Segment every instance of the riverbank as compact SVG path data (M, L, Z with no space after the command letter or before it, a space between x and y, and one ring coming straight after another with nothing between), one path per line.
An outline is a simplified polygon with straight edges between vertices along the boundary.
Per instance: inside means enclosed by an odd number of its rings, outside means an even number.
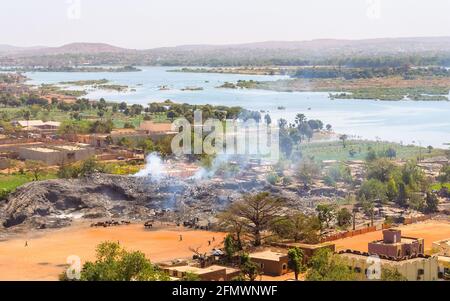
M274 81L250 81L240 80L234 83L225 83L219 88L238 89L253 89L266 90L280 92L330 92L330 99L361 99L374 100L397 101L404 100L427 101L449 101L450 81L450 77L422 77L414 79L405 79L399 76L392 76L390 77L345 80L340 78L332 79L286 79Z

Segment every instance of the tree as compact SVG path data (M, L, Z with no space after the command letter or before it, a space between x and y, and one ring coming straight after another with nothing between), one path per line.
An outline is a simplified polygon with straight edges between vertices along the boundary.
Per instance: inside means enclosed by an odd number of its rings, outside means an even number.
M349 281L356 280L356 275L348 266L338 255L334 255L332 251L327 248L322 248L324 249L319 249L311 259L309 264L310 268L307 273L306 278L307 281Z
M181 280L184 281L201 281L201 280L200 276L192 272L186 272L182 278Z
M229 213L237 217L242 219L243 225L247 233L251 236L254 246L260 246L262 242L262 232L268 229L271 223L277 215L282 207L282 202L278 199L272 198L268 192L264 192L252 195L246 195L240 200L232 204L228 210Z
M348 138L349 137L345 134L343 135L342 135L338 138L342 141L343 145L343 148L346 148L346 142Z
M269 125L272 123L272 120L269 114L266 114L264 117L266 124Z
M326 125L326 130L329 131L333 130L332 129L332 126L329 124Z
M335 210L335 206L328 204L319 204L316 209L321 226L322 230L324 222L329 229L330 225L330 224L332 220L336 217Z
M296 247L295 247L288 250L288 259L289 257L288 263L288 267L292 270L293 270L295 275L295 279L298 280L299 273L302 272L303 268L302 264L303 262L304 256L303 252L300 248Z
M389 157L387 158L392 159L396 157L397 155L397 153L395 149L391 147L389 147L385 152L386 157Z
M370 179L376 179L384 183L388 182L394 172L397 170L395 165L392 162L385 158L380 158L382 159L377 159L372 161L367 164L366 168L367 178Z
M118 243L108 242L104 242L97 247L96 254L96 260L93 262L86 262L83 266L81 273L81 280L84 281L168 281L169 279L168 275L161 271L148 260L142 252L136 251L129 252L122 248Z
M321 228L319 219L313 215L309 216L299 212L287 217L282 217L275 219L271 226L271 231L279 237L285 239L294 239L295 242L302 242L311 244L315 244L319 242L319 237L318 232Z
M428 149L428 153L431 153L433 149L434 148L430 145L426 148Z
M404 276L396 269L382 268L381 279L383 281L407 281L407 278Z
M426 211L430 213L433 213L438 211L439 200L436 194L431 192L427 192L426 197Z
M39 161L30 160L26 160L25 163L25 168L32 173L35 181L38 181L43 172L46 165L43 162Z
M236 251L236 248L234 240L232 234L229 234L225 237L224 242L224 250L228 260L230 263Z
M256 279L260 274L261 273L260 268L257 264L252 261L251 260L248 254L243 254L241 257L241 264L240 269L244 279L251 281L255 281Z
M336 216L337 222L339 226L346 229L347 228L350 226L352 219L352 214L347 208L343 208L338 211Z
M142 139L144 140L139 141L137 147L141 148L144 153L144 156L148 154L149 153L153 152L155 149L154 143L153 143L152 139L148 138L146 139Z
M234 245L238 252L243 249L242 238L245 232L244 223L245 225L245 220L241 218L236 216L229 210L219 215L218 220L219 218L219 225L222 230L229 232L232 236L233 240L235 241Z
M308 187L312 182L313 178L317 176L320 172L320 170L318 166L315 162L311 160L305 159L306 160L302 160L300 164L298 169L297 176L304 184L305 187Z

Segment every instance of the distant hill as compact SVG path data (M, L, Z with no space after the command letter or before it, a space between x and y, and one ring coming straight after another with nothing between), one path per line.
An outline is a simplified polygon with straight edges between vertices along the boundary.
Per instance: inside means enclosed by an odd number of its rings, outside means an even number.
M204 44L157 48L145 50L133 50L102 43L73 43L58 47L43 47L27 48L4 45L0 46L0 65L38 65L42 66L53 65L57 66L81 64L141 65L154 65L177 66L188 65L211 66L274 65L343 64L355 66L380 66L404 64L425 65L434 64L450 66L450 37L412 37L410 38L392 38L353 40L331 39L322 39L306 41L271 41L240 44L218 45L210 45ZM390 56L390 62L385 60L380 63L375 62L374 58L378 58ZM365 62L360 62L356 58L364 58ZM367 63L368 58L373 61Z

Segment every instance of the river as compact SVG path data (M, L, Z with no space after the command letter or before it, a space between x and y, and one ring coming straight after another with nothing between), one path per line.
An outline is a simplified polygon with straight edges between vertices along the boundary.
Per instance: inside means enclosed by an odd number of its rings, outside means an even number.
M245 80L275 80L287 78L283 76L264 76L204 73L189 73L167 72L167 70L177 68L161 67L142 67L143 72L117 73L93 73L31 72L26 74L30 79L30 84L55 83L66 81L108 79L114 84L127 85L137 91L123 92L116 92L91 89L86 97L93 99L98 99L102 97L109 101L125 101L131 104L137 103L145 105L151 102L169 99L176 102L195 104L204 104L238 106L253 110L263 110L269 112L273 119L283 118L292 121L297 113L303 113L310 119L320 119L326 124L331 124L336 132L343 133L359 138L372 139L378 139L409 144L449 148L443 144L450 142L450 102L414 101L399 101L345 100L329 100L328 93L314 92L297 92L293 93L256 90L237 90L215 88L226 82L235 82L240 79ZM203 91L180 91L187 86L202 87ZM170 90L162 91L158 89L163 85L169 86ZM277 110L281 105L286 110Z

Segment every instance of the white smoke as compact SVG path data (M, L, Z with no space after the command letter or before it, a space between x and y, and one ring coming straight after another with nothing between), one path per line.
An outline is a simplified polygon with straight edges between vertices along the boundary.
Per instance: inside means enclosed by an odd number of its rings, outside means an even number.
M146 158L146 164L144 168L134 175L136 177L149 177L153 181L160 181L166 177L167 177L167 172L162 159L161 158L157 153L150 153Z

